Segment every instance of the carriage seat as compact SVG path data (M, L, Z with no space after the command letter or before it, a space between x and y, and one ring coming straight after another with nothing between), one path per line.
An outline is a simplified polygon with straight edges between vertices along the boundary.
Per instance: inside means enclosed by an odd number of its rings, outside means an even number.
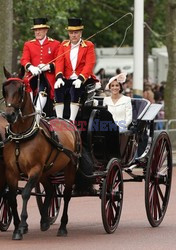
M86 86L85 87L85 91L81 98L81 101L82 105L87 106L92 106L93 104L93 100L94 100L93 98L95 94L95 90L96 90L95 88L96 84L94 83L90 83Z
M150 102L147 100L143 98L142 99L140 98L133 98L131 99L132 107L132 121L137 121L137 120L142 118L142 116L143 116L150 105ZM94 96L94 99L98 101L98 106L102 106L103 104L103 102L104 96Z

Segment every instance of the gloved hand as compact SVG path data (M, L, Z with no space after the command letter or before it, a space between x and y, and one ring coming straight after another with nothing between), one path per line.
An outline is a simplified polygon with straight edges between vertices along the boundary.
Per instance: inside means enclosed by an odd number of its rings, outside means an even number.
M38 66L39 68L42 72L47 71L51 70L50 69L50 65L48 64L39 64Z
M62 79L63 78L58 78L54 85L55 90L56 89L61 87L62 84L64 87L65 83Z
M28 69L32 74L32 75L37 76L37 75L42 73L41 69L38 67L31 65L30 65Z
M75 85L75 88L80 88L81 86L82 81L79 79L77 79L73 81L72 85Z
M96 90L100 89L101 87L101 82L96 82L95 89Z

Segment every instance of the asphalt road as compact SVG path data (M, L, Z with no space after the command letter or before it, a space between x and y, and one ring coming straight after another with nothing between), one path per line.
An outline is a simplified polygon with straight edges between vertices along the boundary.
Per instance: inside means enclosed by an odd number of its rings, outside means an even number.
M125 183L124 192L124 200L121 219L118 227L114 234L109 235L104 230L101 217L101 199L94 197L87 197L73 198L70 203L69 212L68 237L61 238L56 236L57 231L59 224L60 216L47 232L41 232L39 226L40 218L37 206L36 205L35 197L32 197L29 203L29 216L28 220L29 228L29 232L24 237L22 241L12 241L11 238L13 229L13 225L11 225L7 232L0 232L0 249L3 250L15 249L20 250L32 249L51 250L59 249L70 250L103 250L108 249L112 250L119 249L129 250L133 249L168 250L176 249L176 184L176 167L174 169L171 194L168 208L164 219L161 225L157 228L152 228L149 224L145 211L144 194L144 183ZM18 197L19 203L19 211L21 207L21 197Z

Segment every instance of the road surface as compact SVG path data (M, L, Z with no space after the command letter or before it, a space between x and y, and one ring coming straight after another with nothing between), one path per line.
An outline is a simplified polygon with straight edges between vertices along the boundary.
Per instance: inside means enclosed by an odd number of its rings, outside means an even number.
M87 197L73 198L70 203L69 212L68 237L61 238L56 236L60 218L58 218L55 224L51 226L47 232L41 232L39 227L40 219L39 213L36 204L35 197L32 197L29 202L29 216L28 220L29 228L29 232L24 237L22 241L12 241L11 238L13 229L13 225L10 226L7 232L0 232L0 250L16 250L25 249L52 250L58 249L71 250L103 250L107 249L114 250L118 249L131 250L136 249L149 250L171 250L176 248L176 167L174 169L171 194L168 209L161 225L157 228L152 228L149 224L145 211L144 194L144 183L125 183L124 190L124 199L122 213L119 225L115 233L110 235L105 233L102 222L101 215L101 200L96 197ZM19 211L21 207L21 198L19 195Z

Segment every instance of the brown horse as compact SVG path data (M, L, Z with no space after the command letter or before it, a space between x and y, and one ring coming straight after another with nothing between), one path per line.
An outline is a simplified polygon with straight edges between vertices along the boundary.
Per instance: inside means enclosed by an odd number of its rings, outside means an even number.
M5 166L3 158L3 149L5 141L6 141L5 136L5 129L8 125L7 120L2 116L4 115L0 114L0 201L2 202L2 206L0 209L9 209L8 207L4 207L3 204L5 205L4 202L5 201L3 197L4 195L4 190L6 187L5 167ZM8 204L11 208L12 213L14 220L14 224L15 230L17 229L20 222L19 216L17 210L17 203L16 199L12 200L8 195L8 193L7 192L6 197L8 200ZM4 211L1 211L2 216L1 218L3 227L5 226L6 228L7 224L5 223L11 223L9 222L8 221L8 217L9 215L7 210L4 214ZM4 216L6 217L3 217Z
M48 177L62 170L64 173L65 179L64 204L63 213L61 219L61 224L58 230L57 236L67 236L67 231L66 226L68 222L68 207L70 199L71 199L72 187L74 183L78 160L80 152L80 142L79 133L72 123L62 120L54 119L56 120L50 122L56 128L59 141L54 143L48 128L41 119L39 126L37 125L35 117L36 113L29 93L25 91L25 86L24 81L20 78L12 78L11 74L5 70L5 74L7 81L3 83L3 94L6 106L5 111L6 118L10 125L7 132L7 137L10 141L5 146L3 152L4 160L6 163L6 177L12 199L14 199L18 186L21 174L27 176L27 182L22 192L23 206L22 205L21 220L18 229L13 232L13 239L22 239L22 235L28 231L27 219L28 215L27 210L27 203L30 197L31 191L39 180L45 188L46 196L41 214L41 230L45 231L50 227L50 221L48 215L48 209L52 196L53 190Z

